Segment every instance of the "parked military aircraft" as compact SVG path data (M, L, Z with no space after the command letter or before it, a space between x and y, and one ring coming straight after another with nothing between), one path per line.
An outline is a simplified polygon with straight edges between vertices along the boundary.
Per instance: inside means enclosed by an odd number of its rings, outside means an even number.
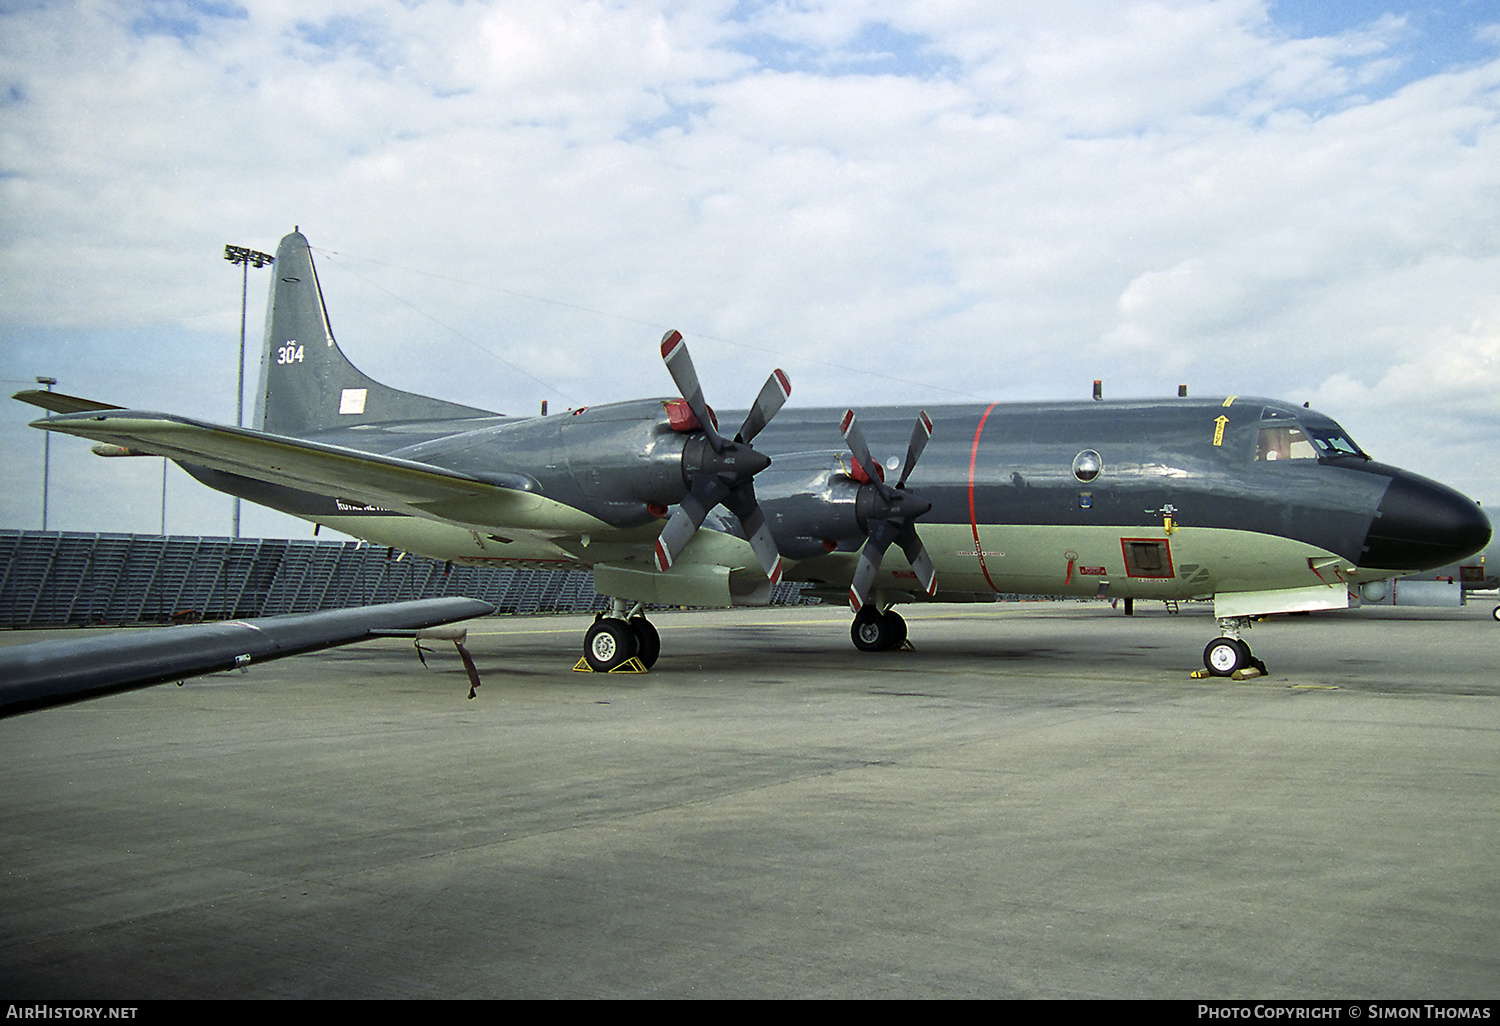
M593 570L596 587L612 604L585 634L585 659L599 671L636 657L649 667L659 654L659 635L641 612L649 604L717 606L764 604L777 580L808 582L812 594L851 603L855 647L875 652L902 645L907 627L892 607L911 600L986 601L1001 593L1146 599L1214 599L1220 634L1204 650L1208 672L1222 676L1257 662L1241 635L1257 614L1347 607L1351 586L1459 561L1487 543L1491 526L1477 505L1446 486L1373 461L1333 420L1304 407L1240 396L1164 401L998 404L874 410L780 409L791 391L787 375L775 370L732 436L720 433L680 334L665 336L661 353L681 396L613 403L546 417L513 417L400 391L369 378L351 364L334 341L307 241L295 230L279 246L253 430L40 392L16 396L62 414L32 425L97 440L96 452L169 456L208 486L374 542L464 564Z

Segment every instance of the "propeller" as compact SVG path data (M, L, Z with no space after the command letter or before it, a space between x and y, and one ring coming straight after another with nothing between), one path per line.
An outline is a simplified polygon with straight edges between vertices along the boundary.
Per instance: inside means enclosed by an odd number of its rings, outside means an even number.
M667 571L681 554L714 506L723 503L740 521L751 546L772 584L779 582L784 566L753 490L753 477L770 465L771 459L749 445L783 405L792 390L787 375L778 368L770 375L733 440L721 436L705 401L700 383L682 335L674 330L662 337L661 355L678 389L698 423L708 448L695 460L684 452L684 468L691 488L660 533L654 550L657 570Z
M868 603L871 585L887 548L894 542L900 546L928 595L936 595L935 568L915 529L914 520L931 509L931 503L914 497L905 490L907 482L931 436L932 422L925 412L919 412L910 440L902 473L894 488L886 483L880 464L873 459L854 412L847 410L839 426L854 460L852 477L872 487L873 493L859 508L867 527L867 540L863 547L850 589L850 603L856 614Z

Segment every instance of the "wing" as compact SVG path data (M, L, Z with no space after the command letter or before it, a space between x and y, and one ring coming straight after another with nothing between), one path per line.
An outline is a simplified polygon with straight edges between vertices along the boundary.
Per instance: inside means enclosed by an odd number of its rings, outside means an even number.
M247 429L214 424L169 414L113 408L93 409L32 422L33 427L70 434L257 480L477 529L531 530L547 536L609 529L598 519L523 487L499 484L430 464Z
M382 636L410 636L421 629L494 613L494 605L473 599L449 597L254 619L111 633L8 646L0 653L0 718L28 710L239 667Z

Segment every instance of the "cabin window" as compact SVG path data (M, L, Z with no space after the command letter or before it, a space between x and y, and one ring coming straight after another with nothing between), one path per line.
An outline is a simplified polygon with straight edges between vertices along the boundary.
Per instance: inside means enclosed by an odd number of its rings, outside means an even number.
M1094 450L1085 450L1076 456L1072 466L1072 471L1076 479L1084 484L1094 481L1102 471L1102 457Z

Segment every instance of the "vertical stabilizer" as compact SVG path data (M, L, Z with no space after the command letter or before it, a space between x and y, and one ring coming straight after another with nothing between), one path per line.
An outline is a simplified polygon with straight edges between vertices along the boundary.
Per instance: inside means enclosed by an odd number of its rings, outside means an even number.
M330 429L368 423L459 420L477 417L493 417L493 413L390 388L365 375L346 358L334 340L306 238L296 230L282 239L276 254L256 403L256 424L266 432L301 437Z

